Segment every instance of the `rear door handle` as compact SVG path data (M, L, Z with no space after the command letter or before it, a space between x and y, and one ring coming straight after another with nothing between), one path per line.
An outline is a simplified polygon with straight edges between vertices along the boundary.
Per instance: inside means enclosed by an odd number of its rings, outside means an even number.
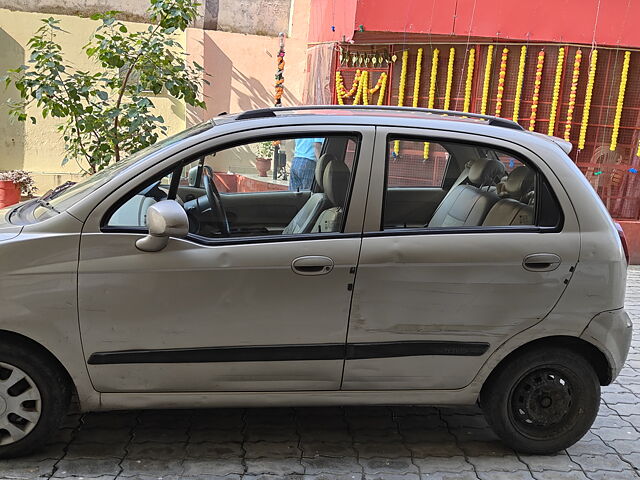
M558 268L561 262L561 258L557 254L541 253L537 253L535 254L531 254L525 257L523 261L523 266L526 270L535 272L552 271Z
M334 266L334 262L331 258L324 256L302 256L293 260L291 265L294 272L300 275L310 276L311 275L323 275L331 272Z

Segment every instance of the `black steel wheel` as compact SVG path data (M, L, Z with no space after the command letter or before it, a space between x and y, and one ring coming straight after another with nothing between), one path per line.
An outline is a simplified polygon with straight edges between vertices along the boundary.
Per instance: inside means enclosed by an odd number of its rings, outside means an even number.
M588 431L596 417L600 401L600 387L598 378L593 368L582 355L556 347L550 347L527 351L512 358L491 375L481 392L481 405L488 421L503 441L517 451L536 454L553 453L568 447L577 441Z

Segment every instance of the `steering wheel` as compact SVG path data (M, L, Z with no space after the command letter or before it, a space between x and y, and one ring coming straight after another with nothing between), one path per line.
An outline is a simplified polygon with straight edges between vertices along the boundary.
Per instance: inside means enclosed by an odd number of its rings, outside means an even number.
M219 192L213 181L211 176L207 174L202 176L207 198L212 212L213 213L215 208L216 219L220 226L222 234L227 237L230 236L230 228L227 216L222 204Z

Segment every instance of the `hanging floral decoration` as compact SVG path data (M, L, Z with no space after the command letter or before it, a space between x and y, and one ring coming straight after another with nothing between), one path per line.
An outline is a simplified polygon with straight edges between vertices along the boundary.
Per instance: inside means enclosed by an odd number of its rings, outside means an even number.
M622 112L629 68L631 52L629 51L625 51L624 59L622 69L620 80L620 84L616 109L611 139L610 150L614 151L617 145L617 142Z
M486 114L487 106L489 91L492 64L493 60L493 55L494 45L489 45L487 50L487 54L485 67L484 74L482 94L481 109L481 114Z
M444 104L443 109L446 110L450 109L451 92L453 81L453 73L455 58L455 48L451 47L448 61L446 81L445 92Z
M361 92L363 103L363 105L369 105L369 72L365 70L362 75L360 82L361 82Z
M402 65L401 70L399 90L398 97L398 106L402 107L404 104L406 81L408 58L409 51L405 50L402 56ZM396 140L394 144L394 154L396 157L399 153L400 146L400 142Z
M360 75L358 84L355 96L353 101L353 105L359 105L361 100L363 96L363 87L365 82L364 82L366 75L367 71L362 71L361 75Z
M345 90L341 73L338 71L336 71L335 77L336 93L337 101L339 105L344 105L343 92L345 92Z
M591 52L590 66L588 76L588 81L585 94L585 98L578 144L578 149L582 150L585 147L586 135L588 124L594 83L597 63L598 51L597 49Z
M344 105L343 98L351 98L357 91L359 87L361 74L361 70L356 70L353 84L350 90L346 92L346 88L344 86L344 81L341 72L336 72L336 91L339 103Z
M377 105L379 106L383 105L386 90L387 82L388 78L387 73L382 73L378 83L375 88L378 88L380 93L379 93Z
M558 104L560 87L561 83L564 64L565 49L563 47L558 50L558 54L555 75L551 106L548 129L548 135L554 135Z
M582 59L582 53L581 49L578 49L575 54L571 86L565 127L564 132L564 141L570 141L570 134L572 126L573 114L575 107L576 93L579 79L581 59Z
M473 47L469 52L469 56L467 70L467 74L465 88L465 94L463 108L463 112L469 112L471 96L472 85L473 79L473 74L475 63L475 50Z
M524 77L524 73L526 61L527 47L522 45L519 63L518 74L516 84L516 89L514 98L513 121L517 122L519 117L520 104L522 92Z
M504 93L504 87L506 76L507 64L509 49L505 47L502 52L498 82L497 92L496 97L496 103L495 116L500 116L502 107L502 100Z
M284 91L284 75L285 63L284 34L280 33L280 47L279 52L277 56L277 71L275 77L276 82L275 85L275 107L280 107L282 104L282 98Z
M415 75L412 106L414 107L418 107L419 101L419 94L420 84L422 65L423 49L419 48L417 52L416 66Z
M433 52L431 69L429 86L428 107L429 109L433 109L435 104L435 92L436 88L437 76L439 57L439 49L435 48ZM423 151L423 158L426 160L429 154L429 143L425 141Z
M536 121L540 89L543 70L545 54L544 50L541 50L538 55L537 61L535 78L530 117L529 124L529 131L534 131Z

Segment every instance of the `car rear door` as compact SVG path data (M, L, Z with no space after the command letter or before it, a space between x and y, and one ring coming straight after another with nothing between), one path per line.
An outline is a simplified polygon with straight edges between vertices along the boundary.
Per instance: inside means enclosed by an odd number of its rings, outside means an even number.
M353 295L343 387L347 390L422 389L459 389L470 383L488 356L505 340L542 320L558 301L571 277L579 252L579 228L571 204L559 181L545 163L523 148L499 139L445 132L432 132L403 128L378 128L361 252ZM392 187L393 163L402 162L437 166L430 155L426 160L421 156L424 141L440 145L458 141L467 147L477 145L478 153L493 149L508 153L501 156L507 171L516 167L521 160L536 168L540 177L555 195L564 215L561 225L556 228L533 225L430 228L427 214L420 227L399 225L387 221L386 213ZM396 140L415 145L412 152L394 152ZM456 158L461 165L472 158ZM484 190L497 188L485 184ZM425 202L425 213L431 208Z

